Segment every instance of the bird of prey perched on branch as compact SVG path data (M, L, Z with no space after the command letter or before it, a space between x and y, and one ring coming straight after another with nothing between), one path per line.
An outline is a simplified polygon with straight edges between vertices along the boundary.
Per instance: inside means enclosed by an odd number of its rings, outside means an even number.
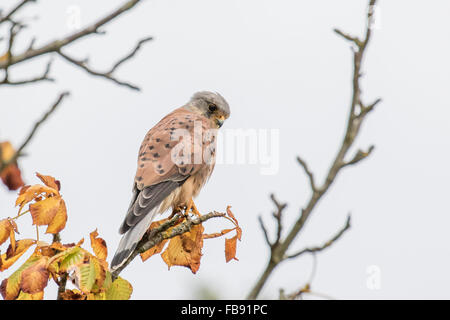
M112 271L121 266L132 253L158 213L162 213L171 208L174 212L184 208L187 214L191 209L198 214L192 199L197 196L214 169L217 131L230 114L229 106L225 99L218 93L204 91L195 93L188 103L170 113L148 132L143 141L139 151L137 172L134 181L132 198L128 211L119 231L123 235L111 264Z

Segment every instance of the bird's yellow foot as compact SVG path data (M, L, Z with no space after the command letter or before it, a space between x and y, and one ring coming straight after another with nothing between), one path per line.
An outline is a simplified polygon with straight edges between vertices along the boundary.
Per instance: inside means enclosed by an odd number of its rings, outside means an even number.
M185 213L188 214L192 209L192 213L193 213L198 216L201 216L200 212L198 210L195 205L194 201L191 199L188 206L186 208Z

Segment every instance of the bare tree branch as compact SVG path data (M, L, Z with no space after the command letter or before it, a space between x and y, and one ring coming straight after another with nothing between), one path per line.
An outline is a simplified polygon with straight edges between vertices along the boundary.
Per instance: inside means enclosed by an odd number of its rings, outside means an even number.
M297 159L297 160L304 170L308 177L309 178L310 186L313 192L316 192L317 190L315 182L315 179L313 174L310 170L307 164L303 159L298 156Z
M36 2L36 0L22 0L11 9L8 13L3 16L4 15L0 15L0 24L6 21L7 21L11 20L12 16L24 6L25 4L33 2Z
M311 196L306 205L302 210L298 219L291 228L284 239L276 246L271 248L271 254L267 266L248 295L247 299L256 299L270 276L279 263L285 260L287 251L304 226L307 220L323 196L329 189L335 180L341 169L350 164L354 164L367 157L371 152L357 154L350 162L344 161L349 150L353 145L358 134L359 134L361 126L367 115L381 100L377 100L367 107L361 100L360 78L362 73L361 69L363 57L371 36L371 29L373 25L373 17L376 0L370 0L367 16L367 23L365 35L363 40L350 36L340 30L335 30L339 35L352 42L356 45L353 56L352 95L346 130L344 137L338 152L331 165L324 182L318 189L316 186L313 176L305 162L300 158L299 162L309 177L312 191Z
M19 157L23 154L23 151L32 139L39 128L57 108L61 103L65 97L69 96L69 92L64 92L59 95L57 99L52 105L48 111L42 116L42 118L35 123L32 129L24 141L16 151L13 157L9 160L0 162L0 172L4 170L9 164L16 162Z
M11 81L7 75L6 71L5 73L5 77L0 83L0 85L16 85L14 86L39 82L42 81L48 81L52 82L56 80L55 79L50 77L49 76L50 71L53 60L50 60L47 64L45 69L42 75L33 78L21 80Z
M87 64L87 59L82 60L78 60L71 57L58 50L57 53L63 58L67 61L79 67L87 72L92 75L102 77L112 81L119 85L125 86L131 89L136 90L141 90L136 86L127 82L121 81L114 77L113 73L121 64L130 59L134 56L141 47L143 43L144 43L153 39L152 37L148 37L139 41L131 53L128 54L113 65L109 71L103 72L96 71L90 68Z
M99 28L105 25L120 15L129 10L143 0L132 0L126 2L111 13L100 19L96 22L80 30L61 39L55 40L40 47L35 49L29 47L25 52L11 57L10 61L0 61L0 69L4 69L15 64L46 54L59 51L64 47L88 35L100 33Z
M306 248L298 252L293 254L286 257L287 259L291 259L296 258L306 253L317 253L326 249L332 245L339 239L340 239L343 234L351 227L350 223L351 221L351 217L349 214L346 221L346 223L343 228L342 228L329 240L323 244L323 245L310 248Z

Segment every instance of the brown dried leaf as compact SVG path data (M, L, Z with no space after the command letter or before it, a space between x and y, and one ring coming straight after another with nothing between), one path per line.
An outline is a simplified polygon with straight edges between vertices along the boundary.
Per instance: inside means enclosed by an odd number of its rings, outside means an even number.
M3 182L8 188L10 190L16 190L23 186L24 182L21 176L21 172L17 165L15 164L10 164L0 172L0 177Z
M174 265L189 267L194 274L197 272L200 266L200 260L202 255L203 239L203 234L204 228L201 224L192 226L191 231L171 239L167 248L161 255L162 258L169 268Z
M9 190L16 190L24 185L21 175L20 169L18 167L16 163L12 163L9 165L0 172L0 177L5 185L7 186ZM4 142L0 144L2 158L0 160L6 162L10 161L14 156L16 152L12 146L10 142Z
M21 277L21 282L20 287L23 292L31 294L35 294L41 292L47 285L49 278L49 273L46 267L48 259L49 258L45 256L41 256L39 260L35 263L27 268L23 270Z
M98 258L102 260L106 260L107 254L107 247L106 243L104 239L98 237L98 233L96 228L96 230L90 233L91 246L95 254Z

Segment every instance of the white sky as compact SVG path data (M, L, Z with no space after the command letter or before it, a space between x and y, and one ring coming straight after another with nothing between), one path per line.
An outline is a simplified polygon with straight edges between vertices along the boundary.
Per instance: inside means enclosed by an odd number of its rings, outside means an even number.
M143 263L136 259L122 274L134 287L133 299L173 299L198 297L198 288L209 287L221 298L244 298L265 266L269 254L256 219L261 213L270 228L272 206L268 196L272 192L290 205L286 214L286 224L295 220L309 193L307 180L294 158L299 155L306 159L319 180L323 177L337 149L343 133L350 97L351 53L348 44L331 31L335 26L354 35L363 32L366 1L224 0L149 0L105 28L107 36L94 36L72 45L65 50L80 58L90 55L90 63L98 69L106 68L132 48L138 39L148 35L156 38L119 70L118 77L140 85L144 91L137 93L102 79L94 78L56 58L52 74L59 82L25 87L0 89L0 138L19 145L34 123L55 99L58 92L68 89L73 93L34 138L20 164L27 183L37 183L34 171L55 176L62 181L62 193L67 203L69 219L62 236L64 242L75 242L96 228L108 244L110 259L120 239L117 231L129 204L138 148L145 133L169 111L185 103L196 90L219 91L230 103L232 114L224 129L278 129L280 134L279 171L274 175L261 175L259 165L218 164L211 179L196 202L201 212L222 211L230 204L244 231L242 242L238 244L238 262L224 263L223 239L206 241L201 267L196 276L186 268L173 267L170 271L158 256ZM364 148L374 143L377 147L369 160L343 171L311 217L293 249L322 244L344 225L347 212L352 212L352 229L330 249L318 255L318 268L311 289L338 299L448 298L450 251L448 187L450 153L449 124L450 44L450 1L438 0L431 2L398 0L380 2L378 26L367 52L363 85L366 102L381 96L383 101L365 124L356 146ZM58 0L29 5L23 14L40 17L23 36L23 47L27 44L25 35L38 35L38 44L71 32L67 25L69 8L80 8L82 26L118 6L122 1ZM304 284L311 272L312 258L307 256L280 266L264 288L261 297L277 298L279 287L291 292ZM13 69L12 75L21 78L44 70L46 59L37 59ZM5 190L1 193L0 216L14 216L15 194ZM372 291L369 286L371 265L380 270L380 288ZM19 222L24 236L33 234L25 219ZM226 224L212 222L205 224L212 233ZM50 289L47 298L54 297L55 289Z

